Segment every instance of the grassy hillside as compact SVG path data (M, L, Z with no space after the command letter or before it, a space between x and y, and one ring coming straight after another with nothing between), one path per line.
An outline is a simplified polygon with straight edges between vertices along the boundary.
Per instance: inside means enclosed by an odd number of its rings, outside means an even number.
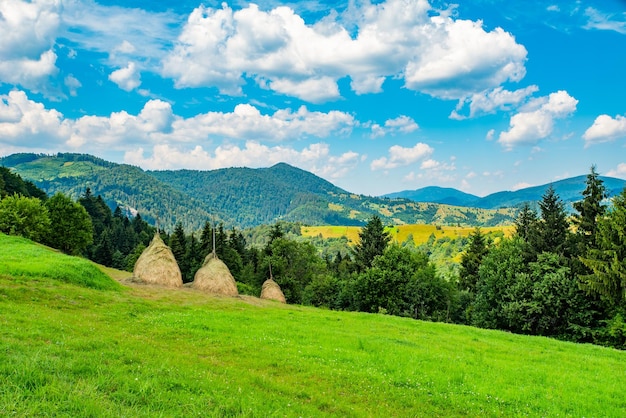
M279 417L314 416L622 416L626 408L623 390L626 384L626 353L588 345L580 345L499 332L378 315L327 311L297 306L287 306L251 298L215 298L190 290L169 290L152 287L138 287L120 291L100 290L57 280L74 270L57 263L54 275L41 271L11 271L16 256L30 257L35 244L2 236L0 265L0 416L92 416L96 417L213 416ZM48 257L69 260L56 252Z

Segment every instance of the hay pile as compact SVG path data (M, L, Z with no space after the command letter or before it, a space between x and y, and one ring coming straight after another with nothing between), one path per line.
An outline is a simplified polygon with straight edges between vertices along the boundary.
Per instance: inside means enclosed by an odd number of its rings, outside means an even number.
M149 246L144 250L134 266L132 281L145 284L152 284L170 287L182 287L183 283L180 269L173 254L170 249L163 241L159 235L156 233Z
M196 273L191 287L195 289L210 293L231 296L237 296L238 292L235 280L226 265L218 257L211 253L206 257L202 267Z
M265 299L274 300L282 303L286 303L285 297L280 287L274 280L270 278L263 283L260 298Z

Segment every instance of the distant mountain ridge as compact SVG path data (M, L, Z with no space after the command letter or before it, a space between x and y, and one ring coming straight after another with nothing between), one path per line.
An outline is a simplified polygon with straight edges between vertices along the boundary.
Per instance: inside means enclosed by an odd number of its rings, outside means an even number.
M10 168L48 193L62 192L76 199L89 187L94 195L101 195L112 208L118 205L130 213L138 212L148 221L170 231L179 221L188 232L200 229L208 219L222 222L228 227L244 228L286 220L311 225L363 225L375 214L381 217L386 224L413 224L420 223L467 226L494 226L512 223L517 214L517 209L489 209L462 207L457 205L413 201L403 198L372 197L350 193L307 171L282 163L266 168L230 168L206 171L192 170L146 171L134 166L114 163L86 154L59 153L55 155L31 154L14 154L0 159L0 164Z
M548 187L552 186L570 211L573 203L582 199L582 193L586 186L587 175L582 175L538 186L530 187L514 191L503 191L494 193L484 197L477 196L465 193L453 188L446 188L431 186L414 190L408 190L384 195L383 197L407 199L417 202L426 202L448 204L486 209L495 209L509 207L518 207L526 202L539 202ZM617 195L626 187L626 180L603 176L600 177L610 197Z

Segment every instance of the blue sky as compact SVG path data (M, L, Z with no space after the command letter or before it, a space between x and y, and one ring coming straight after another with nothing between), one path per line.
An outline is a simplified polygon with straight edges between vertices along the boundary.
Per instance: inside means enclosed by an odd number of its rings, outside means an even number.
M79 152L148 169L213 169L236 166L266 167L282 161L310 171L351 192L374 195L434 185L455 188L478 195L542 184L588 172L593 163L602 174L626 179L626 1L462 1L459 5L435 0L339 1L193 1L103 0L98 2L66 0L0 0L0 156L18 152Z

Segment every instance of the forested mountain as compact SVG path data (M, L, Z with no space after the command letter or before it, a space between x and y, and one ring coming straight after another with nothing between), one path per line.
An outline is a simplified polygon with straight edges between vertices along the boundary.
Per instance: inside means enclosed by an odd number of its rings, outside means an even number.
M244 168L232 168L209 171L188 170L168 171L146 171L134 166L113 163L88 155L67 153L54 155L16 154L0 159L0 166L7 166L51 195L59 190L76 200L89 187L94 195L100 195L112 209L118 205L131 214L137 211L153 225L158 217L160 226L171 232L179 221L187 231L198 230L211 218L224 223L226 227L235 226L242 228L271 223L281 220L301 222L305 224L348 225L364 225L375 213L387 224L420 223L493 226L513 222L517 209L486 210L433 203L419 203L406 199L394 199L357 195L341 189L311 173L283 163L267 168L254 169Z
M572 203L581 199L581 194L585 187L586 176L583 175L566 179L543 185L521 189L516 191L504 191L491 194L484 197L480 197L462 192L456 189L431 186L415 190L409 190L388 194L383 197L391 198L403 198L418 202L429 202L488 209L518 207L527 202L538 202L551 185L565 204L566 211L572 212ZM626 180L609 177L598 177L603 181L610 198L617 195L626 187Z
M393 198L403 198L418 202L424 202L439 203L460 206L466 206L471 207L476 201L480 200L480 197L457 190L453 188L447 188L436 186L430 186L414 190L406 190L384 195L384 197Z
M86 189L90 188L94 195L101 195L112 210L119 205L123 210L132 215L141 212L142 218L155 226L157 218L161 226L169 229L179 221L187 228L200 228L206 220L211 216L201 202L156 179L137 167L112 163L89 155L64 153L51 156L34 154L16 154L0 159L0 165L11 168L24 178L31 181L49 195L60 191L75 200L84 194Z

